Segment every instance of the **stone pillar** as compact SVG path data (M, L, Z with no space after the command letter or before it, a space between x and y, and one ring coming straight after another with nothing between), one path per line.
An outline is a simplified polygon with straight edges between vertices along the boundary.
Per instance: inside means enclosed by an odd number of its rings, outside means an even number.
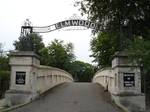
M128 56L127 53L123 52L117 52L114 56L112 62L112 68L115 79L114 89L112 93L112 96L115 102L126 110L130 111L131 112L140 112L145 110L145 96L142 92L141 94L141 75L140 68L137 64L137 63L131 61Z
M27 51L20 51L18 52L11 52L10 55L10 59L9 63L11 67L11 74L10 89L5 93L6 100L9 106L19 104L28 102L35 98L38 94L36 88L36 84L37 71L36 66L40 65L39 57L33 52Z

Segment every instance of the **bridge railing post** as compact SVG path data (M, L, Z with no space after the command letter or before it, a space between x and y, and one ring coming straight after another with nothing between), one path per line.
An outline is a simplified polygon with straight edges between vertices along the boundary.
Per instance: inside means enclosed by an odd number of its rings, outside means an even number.
M20 51L18 52L11 52L10 55L10 59L9 63L11 67L10 88L6 93L5 96L7 102L9 106L22 103L25 102L27 102L33 98L37 96L36 89L37 89L36 86L37 77L36 70L37 72L36 68L33 67L39 65L40 65L39 57L34 53L29 51L27 52Z
M112 69L115 81L115 82L112 94L113 99L115 100L117 104L125 107L130 111L134 111L139 112L140 110L140 112L145 110L145 96L142 92L141 94L141 73L140 68L136 62L132 62L130 58L129 60L128 54L125 52L117 52L114 56L113 60L112 61Z
M19 104L25 103L29 102L39 96L39 94L41 94L53 87L59 84L66 82L73 82L73 79L71 75L67 72L63 70L53 67L40 65L40 61L39 58L34 52L30 51L16 51L18 52L14 52L10 53L10 63L9 61L11 68L11 74L10 89L5 93L6 102L9 106ZM59 80L62 78L64 80Z
M10 87L10 89L6 92L5 96L6 100L7 101L9 106L22 103L23 102L27 102L31 100L33 98L37 96L36 91L36 81L37 77L36 70L37 72L36 68L33 67L39 65L40 65L39 57L34 53L29 51L30 52L24 52L19 51L21 52L11 52L10 55L10 59L9 63L11 67Z

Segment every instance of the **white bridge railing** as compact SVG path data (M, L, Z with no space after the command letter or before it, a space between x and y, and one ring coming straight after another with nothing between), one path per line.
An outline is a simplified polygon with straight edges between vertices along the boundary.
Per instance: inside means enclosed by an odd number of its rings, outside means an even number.
M93 78L93 82L96 83L100 84L101 85L106 89L108 89L108 91L112 92L113 91L115 86L114 87L115 83L115 78L113 74L112 73L112 69L110 68L106 68L102 69L96 72L95 76Z
M37 82L36 87L38 92L41 93L42 93L47 90L59 84L66 82L73 82L73 79L71 75L65 71L57 68L45 66L40 66L38 67L37 76Z

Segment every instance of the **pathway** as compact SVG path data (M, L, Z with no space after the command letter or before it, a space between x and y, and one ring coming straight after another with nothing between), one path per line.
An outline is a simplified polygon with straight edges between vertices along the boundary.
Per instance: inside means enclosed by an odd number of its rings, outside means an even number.
M38 99L29 104L15 110L11 111L12 112L123 112L117 108L111 101L110 96L108 92L104 92L104 89L100 85L91 83L65 83L50 90Z

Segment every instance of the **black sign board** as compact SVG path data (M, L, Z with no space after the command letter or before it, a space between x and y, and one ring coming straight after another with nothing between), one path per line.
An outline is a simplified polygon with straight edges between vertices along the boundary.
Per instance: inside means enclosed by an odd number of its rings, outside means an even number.
M16 84L24 85L25 83L26 72L22 72L18 71L20 72L16 72Z
M134 87L135 85L135 74L133 73L124 73L123 76L124 83L124 87Z

